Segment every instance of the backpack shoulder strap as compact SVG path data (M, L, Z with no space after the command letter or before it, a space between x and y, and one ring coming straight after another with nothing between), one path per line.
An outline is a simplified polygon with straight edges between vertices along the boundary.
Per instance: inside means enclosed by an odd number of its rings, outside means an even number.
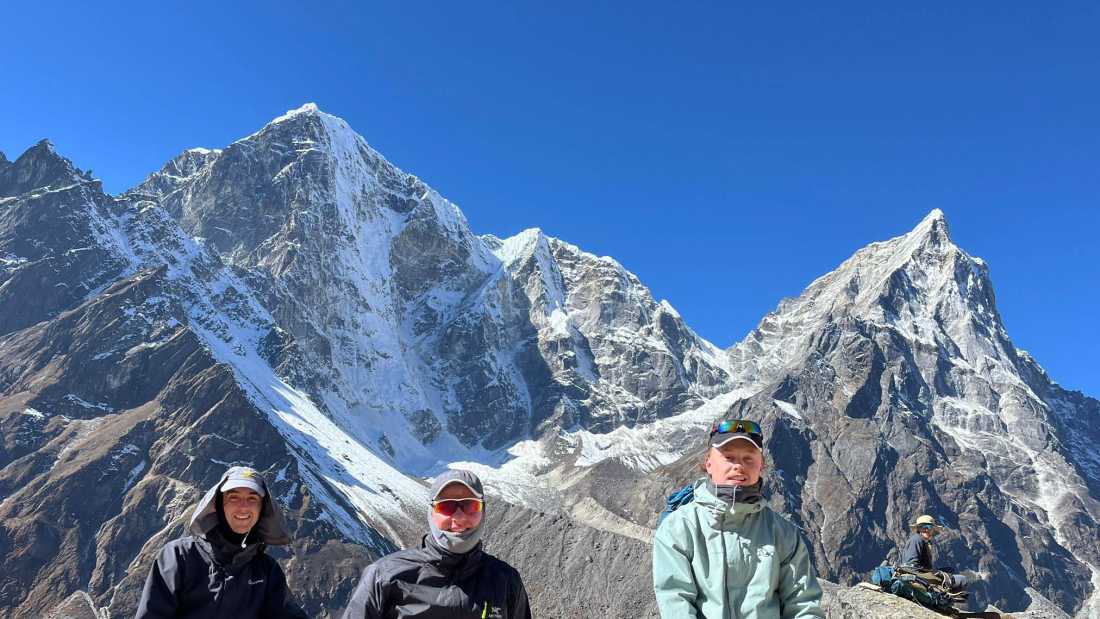
M694 488L693 484L688 484L667 497L665 509L660 514L657 521L658 527L669 514L675 511L680 507L691 502L694 498Z

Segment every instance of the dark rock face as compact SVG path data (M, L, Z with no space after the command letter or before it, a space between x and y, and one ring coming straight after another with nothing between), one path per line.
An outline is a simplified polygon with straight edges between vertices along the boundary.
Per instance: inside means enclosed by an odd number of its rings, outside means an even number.
M723 355L688 329L678 314L666 303L656 301L636 277L610 258L598 258L562 241L547 237L537 230L529 230L505 241L488 239L510 275L510 292L522 291L522 297L514 303L517 311L524 311L535 335L536 351L544 363L532 373L541 407L535 419L545 430L580 427L596 432L606 432L622 425L633 426L669 416L701 404L707 398L728 389L730 380ZM550 381L544 381L542 372L549 373Z
M14 162L0 168L0 308L0 334L5 334L31 325L42 317L54 315L77 304L98 287L116 278L126 265L124 261L102 238L108 233L103 221L113 201L100 192L98 182L85 179L69 162L55 153L49 142L41 142Z
M349 592L356 571L378 551L349 542L324 520L309 487L299 482L298 463L279 434L239 388L232 372L212 359L200 340L170 312L140 315L132 311L164 292L163 271L143 273L112 286L97 298L51 320L0 339L0 373L4 378L4 397L0 399L0 421L6 441L0 454L0 544L7 567L0 589L0 617L40 616L75 591L85 591L94 605L122 617L132 614L150 562L162 544L183 533L190 506L217 480L228 463L245 462L269 474L273 491L287 508L296 540L292 559L286 563L307 606L316 612Z
M612 534L585 526L566 516L534 512L517 506L504 504L487 509L486 525L491 533L486 542L486 550L503 558L519 570L524 579L535 616L556 619L590 616L607 617L657 617L656 602L653 596L649 545L639 540Z
M16 196L36 190L46 191L52 189L57 189L83 181L90 181L85 174L76 168L66 159L58 155L49 140L43 140L28 150L14 162L10 162L0 153L0 197Z

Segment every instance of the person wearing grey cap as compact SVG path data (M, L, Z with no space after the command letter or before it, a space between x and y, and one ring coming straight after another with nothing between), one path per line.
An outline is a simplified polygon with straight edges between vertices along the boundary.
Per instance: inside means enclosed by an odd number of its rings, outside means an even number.
M721 618L786 619L825 618L820 603L822 592L815 575L807 545L796 526L771 510L761 493L762 475L765 469L763 431L753 420L723 419L715 422L710 429L703 468L707 475L693 485L693 499L672 511L658 526L653 543L653 580L660 616L665 619L714 619Z
M481 482L473 472L452 469L436 477L430 489L429 533L424 536L420 548L399 551L381 558L366 568L344 614L343 619L398 619L410 617L421 619L530 619L530 610L527 594L519 574L512 566L483 551L485 498Z
M189 525L191 535L171 541L162 549L152 566L134 619L190 618L199 619L306 619L306 615L291 597L282 569L276 561L265 554L265 545L287 545L290 539L281 510L271 497L265 481L257 471L248 467L231 467L195 506Z

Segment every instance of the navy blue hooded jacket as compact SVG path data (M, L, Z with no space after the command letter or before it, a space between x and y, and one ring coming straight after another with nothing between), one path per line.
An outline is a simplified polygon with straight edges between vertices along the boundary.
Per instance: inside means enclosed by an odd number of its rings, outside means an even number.
M188 529L192 535L172 541L162 549L152 567L134 619L306 619L307 615L294 602L279 564L264 552L266 544L286 545L290 540L281 511L272 500L264 482L265 495L259 521L242 543L230 541L226 525L220 523L219 491L229 474L228 470L220 481L210 489L196 507Z

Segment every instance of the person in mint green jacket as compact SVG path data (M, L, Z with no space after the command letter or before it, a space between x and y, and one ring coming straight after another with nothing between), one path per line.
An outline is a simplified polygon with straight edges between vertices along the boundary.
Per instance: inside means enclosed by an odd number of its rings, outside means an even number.
M780 619L825 618L820 602L823 593L817 581L807 545L796 526L770 509L760 493L764 468L763 435L759 425L749 420L726 419L713 423L708 441L708 451L704 465L707 475L694 485L694 500L673 511L658 527L653 544L653 576L658 608L663 619Z

